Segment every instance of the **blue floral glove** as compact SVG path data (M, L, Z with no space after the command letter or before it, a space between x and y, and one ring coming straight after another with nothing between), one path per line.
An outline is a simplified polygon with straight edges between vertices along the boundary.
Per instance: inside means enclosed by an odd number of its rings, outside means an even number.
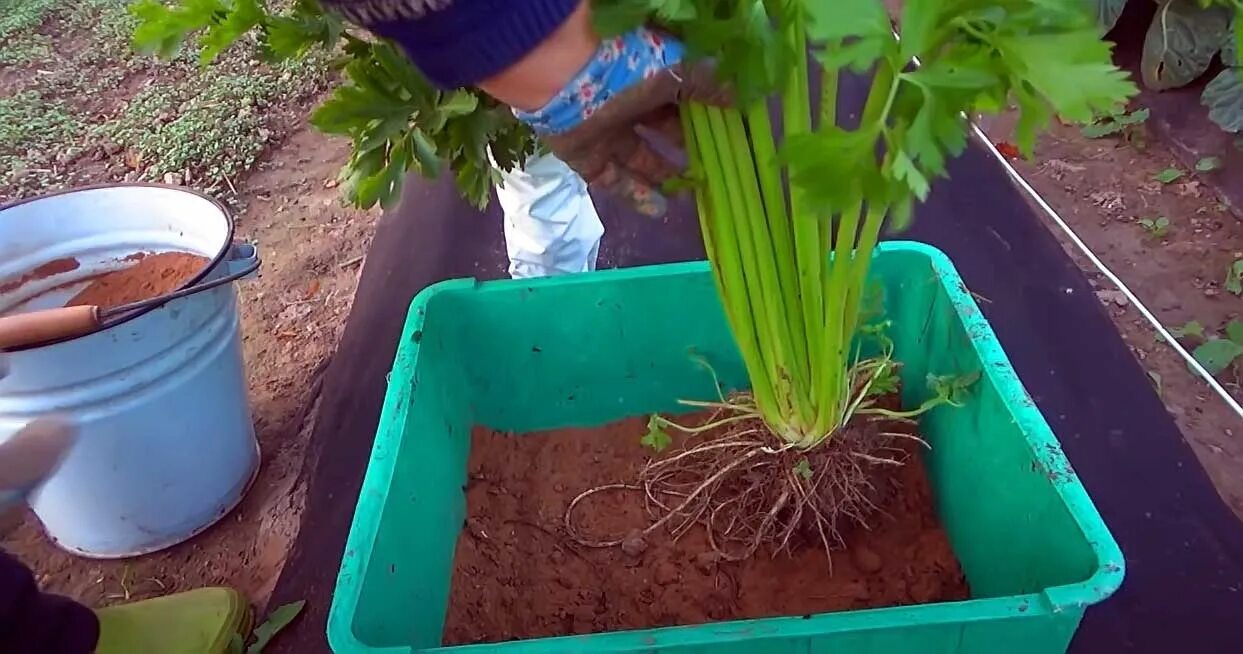
M602 188L627 200L646 216L663 216L667 209L667 201L658 190L664 181L681 173L684 166L678 155L683 141L676 106L689 99L717 105L729 102L728 94L715 83L711 65L683 66L684 47L680 42L648 29L640 29L603 42L590 62L545 106L534 112L515 112L519 119L532 126L555 155L579 173L593 187Z

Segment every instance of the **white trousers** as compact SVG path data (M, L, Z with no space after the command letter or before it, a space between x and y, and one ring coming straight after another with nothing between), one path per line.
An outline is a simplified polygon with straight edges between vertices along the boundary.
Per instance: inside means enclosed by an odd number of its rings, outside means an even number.
M566 164L550 154L531 156L523 168L501 173L504 185L498 185L496 190L504 216L504 234L509 262L509 274L516 279L548 276L594 270L604 229L588 191L586 182Z

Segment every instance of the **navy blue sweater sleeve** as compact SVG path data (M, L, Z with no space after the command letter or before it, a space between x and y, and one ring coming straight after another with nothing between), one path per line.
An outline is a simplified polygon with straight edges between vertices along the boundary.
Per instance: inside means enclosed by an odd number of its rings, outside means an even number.
M575 10L581 0L325 0L325 4L353 22L380 36L396 42L430 81L441 88L454 88L474 85L499 73L518 61L554 32Z
M99 636L99 625L97 617L90 609L67 598L40 592L30 570L17 560L0 550L0 652L7 654L91 654L95 649Z

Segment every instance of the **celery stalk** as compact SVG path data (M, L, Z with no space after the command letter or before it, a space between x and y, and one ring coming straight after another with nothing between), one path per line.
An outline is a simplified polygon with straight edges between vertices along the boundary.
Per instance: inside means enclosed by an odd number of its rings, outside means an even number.
M738 135L729 127L732 122L741 130L741 120L737 110L708 109L709 122L722 165L723 178L731 210L724 215L730 219L744 270L746 286L759 348L764 359L776 402L775 411L784 418L790 418L792 404L789 392L789 374L782 369L783 349L782 328L777 310L780 295L774 281L771 260L764 257L759 244L766 238L762 228L764 218L744 134L741 143L734 142ZM741 172L751 168L749 185Z
M710 214L704 222L704 233L709 234L716 257L712 263L721 276L723 292L722 297L728 317L732 316L731 327L739 346L751 381L753 394L764 418L774 428L785 424L784 416L777 410L777 401L754 311L760 307L752 305L744 272L746 269L735 228L734 205L726 186L725 171L711 119L711 113L721 111L692 103L689 108L695 143L711 200Z

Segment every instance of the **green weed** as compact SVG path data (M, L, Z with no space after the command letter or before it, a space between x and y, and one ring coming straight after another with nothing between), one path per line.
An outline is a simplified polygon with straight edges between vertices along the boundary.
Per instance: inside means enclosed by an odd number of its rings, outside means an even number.
M33 89L0 98L0 197L7 195L3 190L22 182L22 186L37 189L49 186L56 175L52 165L57 156L74 147L85 128L68 106L52 98L47 98Z
M1231 262L1228 268L1224 282L1224 287L1231 293L1237 296L1243 296L1243 258L1238 258Z
M1192 354L1196 361L1212 375L1218 375L1232 366L1243 357L1243 320L1233 319L1223 327L1220 334L1208 330L1198 321L1193 320L1180 327L1171 329L1171 334L1181 340L1188 340L1195 344Z
M1195 169L1200 172L1212 172L1220 169L1224 166L1222 160L1218 157L1209 156L1199 159L1195 165Z
M230 183L252 166L280 130L275 116L284 105L300 103L324 87L332 69L325 54L271 66L261 62L258 43L243 42L207 69L198 64L198 48L188 47L171 60L159 61L134 51L130 40L138 20L127 10L133 0L85 0L69 3L42 0L0 0L0 32L13 35L0 49L0 66L9 61L27 65L28 72L0 101L0 198L13 199L68 184L119 179L126 169L118 170L119 156L100 169L104 179L71 178L68 162L77 151L93 151L97 145L113 157L124 151L126 163L138 170L125 176L159 181L169 173L190 173L191 184L202 187ZM35 31L42 22L53 20L56 34L86 42L70 56L56 53L54 39ZM132 97L117 97L116 90L124 83L142 90Z
M270 124L271 115L279 104L300 98L308 83L323 67L319 61L306 60L277 65L273 70L236 73L214 67L202 71L200 75L169 84L148 87L133 98L116 121L103 125L99 131L113 141L134 151L140 158L145 178L156 180L169 173L192 171L194 178L209 184L232 178L252 166L273 136L275 125Z
M17 36L4 42L4 46L0 48L0 66L18 66L48 59L53 56L51 39L45 35L34 33Z
M1171 334L1178 338L1194 337L1195 338L1205 338L1206 333L1203 324L1196 320L1192 320L1179 327L1170 329Z
M59 4L59 0L0 0L0 42L8 42L11 37L15 38L40 26L49 12Z
M1157 216L1159 217L1138 220L1138 225L1150 236L1156 238L1162 238L1168 234L1171 224L1168 218L1164 216Z
M1154 176L1153 179L1163 184L1169 184L1182 178L1184 175L1183 171L1173 167L1171 167L1161 171Z
M1146 108L1141 108L1133 112L1129 112L1119 109L1099 118L1093 123L1082 127L1081 132L1086 138L1098 139L1121 134L1126 141L1143 142L1143 127L1150 116L1150 110Z
M52 56L51 39L35 31L58 3L54 0L0 0L0 51L0 66L16 66L46 59Z

